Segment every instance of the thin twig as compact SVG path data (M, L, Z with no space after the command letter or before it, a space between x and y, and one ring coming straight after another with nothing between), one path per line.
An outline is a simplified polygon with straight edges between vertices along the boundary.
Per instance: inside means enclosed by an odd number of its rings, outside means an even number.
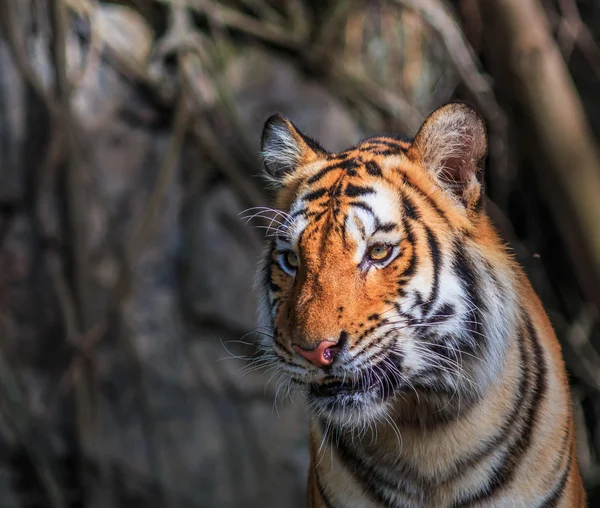
M173 175L178 165L180 156L189 122L186 103L182 95L178 101L175 111L172 135L167 153L159 170L153 191L138 222L134 227L128 251L129 262L131 267L136 266L140 254L147 236L163 202L169 186L173 179Z
M65 220L70 258L69 285L64 279L64 271L58 258L48 253L48 265L57 295L59 299L67 334L67 341L77 348L85 330L88 326L88 294L87 216L85 205L85 187L82 177L83 166L80 155L80 147L76 138L77 131L71 109L71 94L73 86L68 77L67 46L67 36L69 28L69 9L65 0L53 0L52 6L53 52L56 97L59 109L53 118L58 125L58 131L64 135L66 152L65 157ZM90 452L94 449L96 417L93 412L95 396L90 365L80 354L74 360L72 373L75 390L75 412L79 444L86 458L91 459ZM80 472L83 489L82 494L85 504L89 486L90 478L82 467Z
M597 375L600 370L600 356L592 344L590 340L594 327L597 323L597 316L594 308L589 309L583 308L576 320L570 326L565 336L566 342L576 356L578 361L570 366L578 376L583 380L600 393L600 380Z
M189 5L189 7L209 17L212 21L248 34L266 42L270 42L279 46L283 46L291 48L298 48L302 41L296 35L292 33L283 26L264 20L260 20L244 14L234 9L222 4L209 0L193 0ZM158 0L164 3L171 5L176 0Z
M253 37L293 56L299 66L321 77L333 93L341 97L353 106L364 110L365 105L373 108L379 116L385 120L393 120L392 127L414 133L420 124L423 115L401 95L381 88L366 75L352 74L340 64L328 61L328 65L323 65L323 51L314 54L314 49L307 40L300 39L297 35L289 32L284 27L276 26L271 23L247 16L219 3L208 0L195 0L189 6L209 18L213 22ZM174 0L160 0L170 5Z
M352 72L340 66L333 64L325 81L331 92L346 100L349 104L359 109L377 113L388 124L388 128L411 134L415 134L423 119L423 114L404 97L378 85L373 81L364 78L364 75ZM370 125L369 128L377 128L377 125Z
M308 35L310 30L310 23L308 17L306 6L302 0L284 0L284 7L288 19L291 24L291 31L295 37L301 40L305 39Z
M228 81L224 75L226 64L226 52L222 42L218 41L217 37L214 37L214 42L209 39L206 42L210 51L201 51L199 54L201 61L211 77L216 88L220 101L220 103L237 139L246 159L250 161L257 159L257 155L256 150L248 135L248 130L242 119L236 102L230 87Z
M596 77L600 79L600 51L588 27L583 21L576 3L574 0L559 0L558 2L563 18L559 27L559 40L561 49L567 61L574 45L577 45L588 62Z
M260 0L239 0L244 4L256 13L259 17L264 18L273 23L280 24L283 22L283 16L266 1Z
M256 183L252 181L248 174L230 154L223 148L222 144L209 125L200 119L193 123L192 132L199 146L202 150L224 174L243 201L245 206L261 206L265 204L266 198Z
M29 62L29 58L26 49L25 43L19 37L13 13L13 0L0 0L0 28L4 35L13 56L13 62L23 77L29 84L43 102L44 101L51 114L55 114L58 110L58 106L53 96L45 87L41 79Z
M138 386L142 416L141 420L147 440L147 450L150 466L159 486L163 504L168 508L174 505L167 482L155 424L148 393L144 366L123 314L126 301L133 288L133 280L134 267L139 265L139 260L147 237L162 205L178 165L189 122L189 118L185 96L180 90L175 110L171 137L167 153L159 170L153 191L138 221L134 226L131 241L127 249L125 262L126 266L125 273L116 289L117 312L121 323L125 325L119 334L122 341ZM180 19L177 15L173 15L171 20Z
M45 456L35 445L29 431L30 421L23 398L16 382L16 378L2 355L0 349L0 392L4 401L4 417L11 425L21 444L28 455L34 468L37 472L51 505L56 508L66 508L66 503L64 495ZM13 56L13 61L23 77L48 108L51 125L55 125L61 108L50 90L46 90L40 78L30 63L24 44L17 35L15 19L13 15L13 6L11 0L0 0L0 11L4 13L0 18L0 25ZM48 147L46 156L42 165L41 181L47 181L48 173L53 173L59 162L62 153L63 139L60 129L50 129L54 134ZM13 389L8 389L9 384ZM69 317L68 321L73 322Z
M82 63L81 68L77 74L71 77L72 88L77 89L82 82L95 71L98 71L101 59L104 43L98 29L97 0L65 0L68 7L74 11L76 15L87 18L90 26L89 31L90 35L88 43L88 49Z
M355 0L338 0L337 2L329 2L327 12L319 27L312 43L312 47L317 51L325 51L330 57L332 54L332 46L338 41L335 39L341 39L343 34L346 23L346 19L349 13L353 11L355 4Z

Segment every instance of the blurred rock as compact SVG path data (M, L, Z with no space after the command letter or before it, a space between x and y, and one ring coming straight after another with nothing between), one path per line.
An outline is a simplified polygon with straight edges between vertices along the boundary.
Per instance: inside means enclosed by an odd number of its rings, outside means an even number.
M288 61L274 56L258 49L245 49L243 55L229 67L228 78L235 91L235 96L247 131L255 143L258 150L263 125L267 118L277 111L287 116L302 130L308 135L320 141L326 150L340 151L356 143L362 134L346 108L322 86L300 74L299 70Z
M308 417L299 398L291 405L279 378L260 372L240 373L249 363L229 355L256 325L252 280L262 244L262 232L244 224L239 215L244 206L224 178L208 178L190 201L181 181L183 166L166 188L163 201L133 268L130 290L119 309L115 290L124 274L123 257L151 194L169 143L169 129L156 128L152 119L160 114L110 62L100 60L81 77L73 97L79 151L77 161L85 207L84 221L89 265L87 285L89 324L108 327L90 353L85 379L77 378L77 389L87 393L88 419L80 420L70 375L75 351L66 346L61 314L44 253L48 247L38 243L36 225L30 210L22 210L12 221L0 252L1 280L0 312L4 330L12 330L3 343L3 354L10 360L22 385L36 431L33 442L48 454L58 481L76 497L85 492L87 507L124 506L162 507L168 499L173 507L304 507L305 478L308 465ZM244 127L257 151L263 122L275 110L284 112L310 135L320 138L329 149L341 149L357 141L360 132L342 106L319 86L304 79L290 64L253 49L230 64L232 94L238 103ZM18 200L23 193L32 162L23 155L47 142L40 129L27 130L22 87L4 47L0 44L0 93L7 112L2 118L3 199ZM38 482L31 492L0 473L0 506L10 508L31 499L45 500L44 487L20 458L16 466L1 462L0 470ZM182 160L196 171L215 173L206 162L187 155ZM20 457L23 444L5 434L0 439L7 450ZM60 217L57 199L44 201L45 210ZM134 124L125 112L134 103L140 112ZM118 327L105 319L117 310L120 317ZM223 132L235 153L237 144L234 134ZM37 149L38 161L45 151ZM69 54L82 56L75 48Z

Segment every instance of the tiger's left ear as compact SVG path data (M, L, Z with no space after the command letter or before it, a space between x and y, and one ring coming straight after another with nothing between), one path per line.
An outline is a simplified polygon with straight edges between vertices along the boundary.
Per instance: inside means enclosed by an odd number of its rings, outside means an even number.
M276 184L281 184L284 178L295 171L299 167L314 161L328 154L316 141L302 133L293 123L281 114L276 113L267 120L264 127L261 143L261 153L267 178Z
M484 122L473 108L463 103L451 103L437 109L427 118L417 134L408 153L409 157L421 163L443 189L448 191L462 202L467 209L476 209L481 202L484 162L487 152L487 136Z

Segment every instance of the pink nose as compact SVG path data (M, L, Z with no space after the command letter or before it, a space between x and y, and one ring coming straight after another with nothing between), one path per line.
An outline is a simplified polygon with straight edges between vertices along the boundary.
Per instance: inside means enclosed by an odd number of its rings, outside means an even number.
M333 362L337 349L334 349L337 343L333 341L323 340L316 348L309 350L303 348L297 345L293 345L293 349L310 362L318 367L329 366Z

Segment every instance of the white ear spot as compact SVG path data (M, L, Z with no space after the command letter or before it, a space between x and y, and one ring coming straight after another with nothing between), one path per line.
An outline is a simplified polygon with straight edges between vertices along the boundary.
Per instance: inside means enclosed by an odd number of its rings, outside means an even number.
M427 118L416 137L413 144L413 150L424 166L443 188L449 191L469 207L478 201L481 191L483 164L487 151L487 138L483 122L474 109L462 103L452 103L438 109Z
M271 124L266 126L263 136L263 144L261 153L266 169L276 167L278 171L290 171L294 169L301 159L302 153L297 141L285 125L279 124Z
M283 178L293 172L300 166L307 163L316 158L318 153L326 152L315 142L300 132L291 121L279 114L274 114L267 120L262 134L261 153L264 162L265 176L272 183L280 185Z

